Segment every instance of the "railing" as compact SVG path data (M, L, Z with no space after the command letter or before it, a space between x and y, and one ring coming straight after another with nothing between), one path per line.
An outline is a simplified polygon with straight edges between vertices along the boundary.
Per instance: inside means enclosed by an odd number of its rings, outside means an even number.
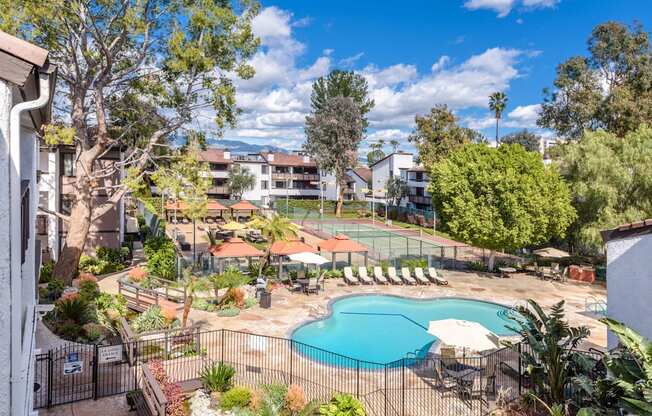
M142 365L142 385L143 397L152 416L166 416L167 399L158 382L154 377L147 365Z
M314 174L292 173L272 173L272 180L285 180L308 181L319 181L320 177L318 174Z
M432 198L430 197L413 195L409 195L408 198L410 202L417 204L431 205L432 203Z
M176 309L182 308L182 305L178 305L179 300L178 289L166 288L164 294L155 290L142 288L136 285L120 280L118 282L118 292L125 297L128 303L129 308L139 311L143 311L154 305L165 306L170 306ZM177 294L170 294L168 290L173 290L177 291ZM185 295L181 300L185 299Z

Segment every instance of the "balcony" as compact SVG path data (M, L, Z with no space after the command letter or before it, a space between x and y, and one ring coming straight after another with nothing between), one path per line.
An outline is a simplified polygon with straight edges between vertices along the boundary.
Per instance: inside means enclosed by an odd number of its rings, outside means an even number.
M223 185L221 186L212 186L208 189L208 193L211 194L230 194L229 188L227 186Z
M319 181L320 178L318 174L285 173L272 173L272 180L283 180L306 181Z
M431 205L432 203L432 197L421 196L413 195L409 195L409 201L416 204Z

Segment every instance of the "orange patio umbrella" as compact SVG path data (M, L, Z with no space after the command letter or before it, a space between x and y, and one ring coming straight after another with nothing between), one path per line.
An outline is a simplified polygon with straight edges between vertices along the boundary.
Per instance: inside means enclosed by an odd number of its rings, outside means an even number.
M336 260L336 253L348 253L348 261L351 265L351 253L364 253L365 265L366 266L368 262L368 254L369 248L361 243L352 240L347 236L343 234L337 234L332 238L318 243L318 249L331 252L332 254L332 269L335 270Z

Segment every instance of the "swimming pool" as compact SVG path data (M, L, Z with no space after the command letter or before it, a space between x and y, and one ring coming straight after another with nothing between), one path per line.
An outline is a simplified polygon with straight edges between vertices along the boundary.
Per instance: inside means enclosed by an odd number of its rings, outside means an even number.
M342 298L330 304L332 313L328 318L308 323L296 329L291 338L298 343L295 349L310 358L327 364L346 367L356 365L355 360L349 360L344 357L380 364L390 363L405 357L409 352L423 357L437 339L426 332L430 320L459 319L478 322L498 335L514 335L506 326L512 322L509 316L509 308L497 304L475 300L455 298L444 298L425 300L411 299L385 295L360 295ZM323 352L328 351L344 356L340 357Z

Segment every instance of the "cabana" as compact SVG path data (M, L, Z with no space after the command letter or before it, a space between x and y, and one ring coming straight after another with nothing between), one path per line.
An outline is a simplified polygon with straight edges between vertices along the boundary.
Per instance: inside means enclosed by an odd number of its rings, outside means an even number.
M213 219L223 219L223 211L227 211L229 209L219 202L215 200L209 200L207 206L207 213L206 217Z
M182 211L182 212L188 208L187 204L185 202L181 201L167 201L165 205L166 217L166 221L170 221L171 218L169 214L169 211L174 211L175 215L174 216L175 221L176 219L176 214L178 211Z
M223 270L223 259L235 259L246 258L250 265L251 258L258 258L262 257L266 254L255 247L247 243L243 240L239 238L229 238L229 239L218 245L211 246L209 250L212 256L218 258L219 262L219 269L221 273Z
M283 257L304 252L316 253L317 249L297 239L281 241L275 241L272 245L270 249L270 254L274 256L278 256L278 277L280 278L282 270Z
M347 235L339 234L332 238L318 243L318 249L331 252L332 254L332 269L335 270L336 266L336 253L348 253L348 262L351 266L352 260L352 253L364 253L364 263L366 267L368 263L368 247L362 244L352 240Z
M242 200L234 204L229 207L231 211L231 218L234 218L234 211L248 211L250 212L250 216L253 216L255 211L259 211L260 209L259 208L248 201L244 200Z

